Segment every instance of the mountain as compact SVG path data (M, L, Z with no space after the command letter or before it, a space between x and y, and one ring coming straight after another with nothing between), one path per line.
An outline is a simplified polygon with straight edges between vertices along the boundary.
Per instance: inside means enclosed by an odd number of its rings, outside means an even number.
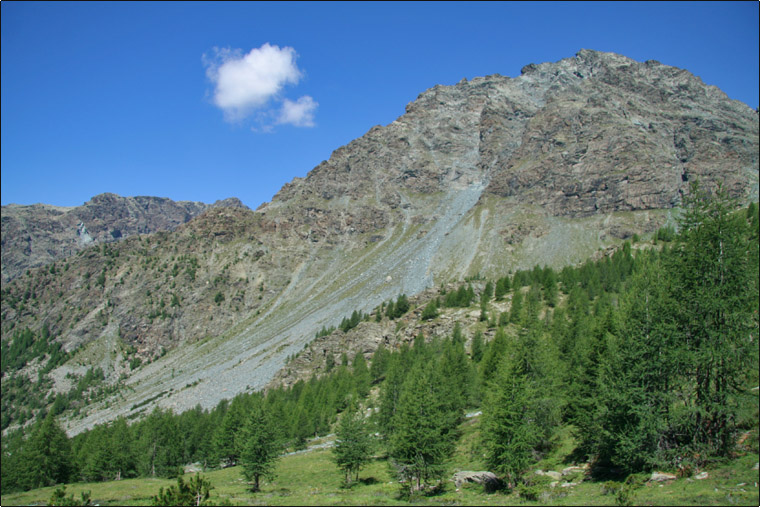
M78 207L62 207L42 204L28 205L10 204L2 207L2 282L11 281L30 268L46 265L54 261L74 254L90 245L111 242L136 234L148 234L159 231L169 231L186 222L211 206L224 206L241 207L245 206L237 199L231 198L209 205L198 202L182 201L176 202L166 198L138 196L134 197L123 197L110 193L103 193Z
M39 333L46 324L51 336L71 354L66 362L51 371L52 389L64 391L72 387L71 374L83 375L89 367L99 366L119 393L103 397L67 423L70 434L121 415L137 418L155 404L181 411L199 404L207 408L242 391L260 389L324 327L336 324L356 310L365 312L402 293L414 295L434 286L476 275L495 278L516 269L574 264L633 235L646 235L671 222L690 183L696 180L708 188L720 184L742 202L758 199L758 113L685 71L650 61L641 63L616 54L582 50L574 58L525 67L519 77L487 76L427 90L406 107L406 113L387 126L378 126L335 152L303 178L296 178L255 211L233 208L211 208L173 230L92 247L4 284L2 303L2 339L7 344L15 331L28 327ZM43 362L36 359L15 374L31 377Z

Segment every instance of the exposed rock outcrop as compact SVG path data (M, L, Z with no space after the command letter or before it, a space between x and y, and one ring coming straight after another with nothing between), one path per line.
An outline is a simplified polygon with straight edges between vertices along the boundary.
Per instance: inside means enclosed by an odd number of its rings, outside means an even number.
M255 211L232 208L212 209L189 221L207 206L152 198L122 198L106 193L75 209L48 206L2 207L3 280L16 276L33 262L40 265L82 246L90 237L96 245L150 230L176 230L120 242L118 252L90 247L60 270L36 270L3 286L3 340L8 340L13 326L39 329L45 322L67 350L95 343L110 352L121 339L156 361L130 373L125 399L111 399L71 424L72 433L112 418L159 405L181 411L199 404L207 408L244 390L261 389L324 326L334 325L354 310L366 312L401 293L412 295L467 275L498 276L516 268L576 263L621 242L624 238L653 231L668 221L695 178L708 188L720 183L741 201L758 199L758 114L685 71L653 62L637 62L619 55L582 50L574 58L526 67L516 79L493 75L429 89L406 107L406 113L387 126L378 126L335 152L303 178L296 178ZM352 330L368 333L363 341L347 334L341 348L366 354L392 331L367 323ZM301 356L337 353L326 343L324 348L310 347ZM286 384L296 378L300 364L292 363L293 375L280 374L277 379Z
M61 207L43 204L27 205L7 205L2 207L2 281L9 281L29 269L72 255L94 243L110 243L135 234L148 234L159 231L169 231L186 222L210 207L246 207L236 198L229 198L210 205L198 202L182 201L176 202L167 198L139 196L135 197L122 197L112 193L102 193L78 207Z

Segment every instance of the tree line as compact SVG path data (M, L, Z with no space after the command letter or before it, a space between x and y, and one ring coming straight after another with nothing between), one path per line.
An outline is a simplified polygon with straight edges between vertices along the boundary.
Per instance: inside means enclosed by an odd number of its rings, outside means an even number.
M734 203L719 191L710 195L695 186L678 223L678 232L658 235L659 247L635 249L627 242L611 256L558 271L538 266L486 283L480 295L481 324L469 339L457 323L449 337L430 339L421 334L396 348L379 347L368 362L362 354L344 358L321 376L266 392L241 394L211 410L195 409L178 415L157 409L131 426L123 418L68 439L51 415L35 424L25 439L19 432L3 439L3 490L26 489L68 481L178 475L182 464L198 462L209 468L239 464L253 491L260 489L260 479L272 476L276 457L286 449L303 448L310 437L336 432L335 461L347 484L357 482L362 467L373 456L388 460L408 495L440 489L467 410L481 408L480 443L487 465L509 487L519 486L531 464L554 449L559 429L569 426L578 441L577 456L590 461L596 473L628 474L660 467L687 470L731 454L739 430L757 426L757 410L741 410L754 400L747 389L758 381L758 206L736 212ZM471 305L478 299L470 285L440 296L434 308ZM391 319L408 304L405 297L378 310ZM508 311L497 312L494 301L508 301ZM422 319L437 318L426 307Z

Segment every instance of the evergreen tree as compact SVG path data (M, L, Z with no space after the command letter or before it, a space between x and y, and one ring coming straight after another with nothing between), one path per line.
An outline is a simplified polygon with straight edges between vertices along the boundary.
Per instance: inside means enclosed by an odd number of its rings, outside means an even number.
M747 372L757 371L758 301L758 268L757 245L752 245L745 214L733 213L737 206L720 187L711 195L694 185L685 203L687 211L679 221L681 234L671 256L665 258L666 268L673 277L673 292L679 302L676 309L680 342L690 368L689 375L695 390L690 406L690 419L694 428L692 442L720 455L726 455L732 447L737 407L733 401L734 396L745 388Z
M437 300L433 298L425 307L421 315L421 320L430 320L435 319L438 315L438 309Z
M391 299L386 307L386 312L385 310L386 315L389 319L394 320L396 315L395 309L395 305Z
M504 295L506 295L511 289L510 278L507 276L498 279L494 292L495 300L502 300Z
M55 489L49 501L49 505L54 506L87 506L91 504L90 498L91 498L89 490L82 492L79 500L74 498L73 494L66 498L66 485Z
M481 295L481 300L490 301L494 294L494 287L493 283L489 280L486 284L484 288L483 292Z
M28 440L24 445L20 458L17 482L20 487L25 490L49 486L68 481L74 471L72 466L73 458L70 441L52 414L48 414L45 418L37 423L33 428Z
M453 336L451 340L445 340L442 345L442 353L439 360L438 371L441 373L445 389L448 394L445 401L449 405L448 412L452 417L458 417L470 402L474 395L474 372L471 367L464 348L463 339L454 340Z
M557 279L555 272L550 267L545 267L544 271L543 282L544 299L547 305L551 307L556 306L558 298Z
M182 457L183 439L178 430L177 421L171 412L162 410L156 407L146 419L140 422L136 433L139 437L136 443L138 462L138 468L141 475L145 476L174 477L181 463Z
M402 316L409 311L410 307L407 296L404 293L398 296L395 306L394 313L397 318Z
M369 431L368 426L359 409L355 404L351 404L343 414L341 418L336 433L336 441L332 451L337 465L345 474L345 484L350 485L352 481L359 479L359 472L364 465L370 461L372 449L372 438Z
M370 373L373 382L376 382L385 376L386 370L389 362L390 352L385 348L384 344L381 343L373 355L370 367Z
M214 489L209 480L196 473L186 484L183 480L181 476L177 478L177 485L169 487L165 490L161 487L157 496L152 497L152 505L157 506L199 506L214 505L209 500L211 490Z
M243 470L243 474L247 481L254 481L250 488L254 492L260 491L260 478L272 478L274 474L274 466L280 450L279 439L273 423L268 415L260 398L256 397L242 429L242 438L240 460Z
M381 386L379 400L378 423L381 432L386 438L393 432L393 420L395 416L401 392L406 376L409 364L407 360L410 353L407 345L404 345L402 349L399 353L390 355L385 380Z
M522 292L518 289L516 289L513 294L511 303L510 312L510 323L516 324L520 322L522 317L522 303L523 299Z
M486 455L486 462L490 469L501 475L511 487L515 486L532 461L532 451L538 440L539 431L530 409L531 394L521 365L514 362L509 357L505 357L487 391L483 405L481 439Z
M107 479L119 480L136 475L136 459L134 453L134 444L132 432L128 426L126 421L123 417L119 417L109 425L107 447L110 458L106 467Z
M499 328L484 355L480 367L480 383L482 391L486 390L489 382L494 376L506 352L508 345L508 338L503 328Z
M445 461L452 453L454 446L454 433L456 417L451 417L446 401L447 394L440 374L429 360L415 363L404 383L392 425L393 430L389 440L389 455L398 472L399 480L408 484L410 492L419 490L442 478L445 471Z
M240 431L245 421L245 408L243 405L242 397L236 397L230 404L220 424L214 433L212 439L215 458L220 462L229 465L237 463L239 456L239 450L235 442L235 437Z
M355 384L357 392L360 398L366 397L369 392L372 380L370 372L367 366L366 361L361 351L360 351L355 354L352 364L353 374L353 383Z
M471 341L471 358L473 363L479 363L483 357L483 350L484 346L483 339L483 335L481 331L477 331L474 335Z

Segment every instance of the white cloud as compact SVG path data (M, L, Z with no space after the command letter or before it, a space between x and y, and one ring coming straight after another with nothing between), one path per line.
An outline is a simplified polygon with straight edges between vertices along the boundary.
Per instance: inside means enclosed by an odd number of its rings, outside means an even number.
M296 102L280 98L280 93L285 85L298 83L303 74L295 62L297 55L292 47L280 47L266 43L259 48L255 48L243 55L241 50L222 49L214 48L214 57L202 56L207 76L215 86L213 97L213 103L224 111L226 119L231 121L243 119L258 110L266 109L271 101L282 101L282 111L277 123L290 123L297 126L313 126L313 114L317 104L308 96L302 97Z
M298 127L314 127L314 113L318 104L313 98L307 95L299 98L296 102L286 99L283 102L279 117L277 121L278 124L291 124Z

